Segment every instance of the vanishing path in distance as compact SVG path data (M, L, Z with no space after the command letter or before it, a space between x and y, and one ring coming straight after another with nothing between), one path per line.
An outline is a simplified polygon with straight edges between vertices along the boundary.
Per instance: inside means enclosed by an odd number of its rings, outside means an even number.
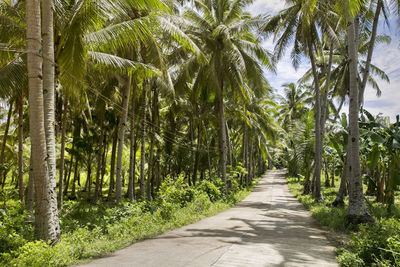
M334 247L330 245L324 234L323 230L319 229L312 217L289 191L285 178L285 171L268 171L260 181L251 194L233 208L197 222L146 240L140 241L126 248L82 266L108 266L112 267L129 266L145 267L149 266L160 267L169 266L173 267L200 266L294 266L338 266L335 256Z

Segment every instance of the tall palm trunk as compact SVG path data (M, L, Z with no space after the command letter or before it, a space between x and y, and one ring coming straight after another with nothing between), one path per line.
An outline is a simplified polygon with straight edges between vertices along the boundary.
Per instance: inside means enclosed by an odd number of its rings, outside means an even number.
M24 203L24 172L23 151L23 93L21 92L18 97L17 107L18 111L18 170L19 192L19 196L21 203Z
M43 14L42 15L42 33L43 43L42 47L43 51L43 83L44 117L44 123L46 139L47 157L47 162L49 175L50 199L54 223L58 237L60 234L60 229L58 215L56 181L56 160L55 137L55 79L54 56L54 43L53 20L53 13L54 7L53 0L43 0L42 7Z
M146 93L146 85L144 82L143 86L142 101L142 114L141 129L142 133L141 144L141 156L140 177L140 191L142 199L144 199L145 195L145 153L146 153L145 149L146 143L146 122L145 124L146 116L146 108L147 104Z
M57 226L54 223L53 212L51 204L53 196L50 191L50 184L46 158L47 156L44 121L42 77L41 39L40 17L40 1L36 0L28 0L26 4L27 36L27 62L29 90L30 134L32 150L32 170L34 178L35 192L35 235L37 239L49 240L55 243L59 239Z
M27 211L32 212L34 207L34 184L34 178L32 164L32 146L31 148L31 154L29 166L29 177L27 191L26 203L25 204Z
M3 134L3 139L0 156L0 181L3 179L2 183L2 187L4 187L6 182L6 176L4 176L4 180L2 177L3 177L2 172L3 172L2 169L3 169L1 165L3 164L5 156L5 149L6 147L9 130L11 119L13 107L13 102L10 102L9 109L7 117L6 125L4 135Z
M218 79L219 77L219 87L217 90L217 101L219 120L220 134L219 132L220 146L220 150L221 152L220 159L221 177L224 184L224 191L225 195L227 195L227 191L226 170L227 152L226 145L226 131L225 127L226 125L224 113L223 94L223 88L224 86L223 81L223 77L222 73L220 73Z
M242 153L243 151L242 160L242 167L245 168L247 167L247 163L246 165L247 159L247 124L245 121L243 124L243 136ZM241 174L241 184L242 186L244 182L247 185L246 175Z
M105 131L103 128L104 124L104 114L105 113L101 112L100 117L100 135L99 146L97 152L97 158L96 177L96 182L95 187L94 198L93 200L95 204L98 201L99 195L100 180L102 164L102 155Z
M369 222L374 222L372 216L368 213L364 199L361 173L359 148L359 127L358 123L359 113L359 105L358 98L359 94L358 90L357 73L357 67L358 61L357 54L358 50L356 46L356 29L358 32L358 27L355 26L357 18L356 19L350 18L348 21L347 35L348 33L348 53L350 61L350 65L349 70L350 74L349 115L349 142L348 142L350 154L349 165L349 203L348 214L345 219L350 223L356 223L354 224Z
M147 199L150 200L152 199L154 191L154 156L155 134L155 125L157 125L156 119L156 115L157 113L156 109L158 109L158 92L157 88L155 88L151 91L153 91L152 106L152 116L151 135L150 148L148 169L147 190Z
M345 157L343 169L341 175L341 179L339 189L335 199L333 203L331 204L335 207L341 206L342 207L345 205L344 200L344 198L346 194L347 188L347 184L349 173L348 163L349 161L349 154Z
M125 137L126 124L127 120L129 102L129 98L131 86L131 78L128 74L125 78L126 79L125 83L123 87L122 98L122 112L119 126L118 135L118 148L117 157L116 180L116 201L121 203L122 199L122 183L121 179L122 175L122 168L123 152Z
M309 52L309 56L312 66L312 70L314 79L315 93L315 105L314 109L315 115L315 167L314 171L315 183L315 190L313 189L314 197L316 201L322 201L321 186L321 179L322 157L322 137L321 132L322 134L321 127L321 99L320 92L319 79L316 65L313 51L312 46L312 41L309 41L308 46Z
M130 153L129 172L128 193L128 199L131 201L135 199L135 163L136 159L135 138L135 105L134 92L132 93L131 108L130 129Z
M110 172L110 176L109 189L107 199L109 202L112 198L112 195L114 190L115 180L114 178L115 174L115 165L116 153L118 138L118 132L119 131L115 130L113 135L114 135L112 144L111 155Z
M200 153L201 143L201 138L200 125L198 125L197 130L197 147L195 153L195 160L193 168L193 176L192 181L193 179L193 184L196 185L197 177L198 168L199 162Z
M61 146L60 159L59 180L59 209L61 210L63 207L63 187L65 163L65 146L66 132L67 112L67 108L68 104L66 96L64 94L63 106L63 110L61 126Z

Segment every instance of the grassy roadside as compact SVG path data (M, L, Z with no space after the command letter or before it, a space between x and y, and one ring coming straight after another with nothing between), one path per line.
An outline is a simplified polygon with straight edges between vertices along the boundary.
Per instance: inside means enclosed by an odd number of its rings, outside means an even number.
M150 202L136 202L132 203L126 202L121 205L108 207L102 204L95 206L85 203L74 202L66 203L61 222L63 233L60 242L53 247L41 241L25 241L16 249L9 252L0 254L0 266L67 266L86 262L94 258L100 257L127 246L142 239L149 238L162 233L200 220L216 214L233 206L245 198L252 190L259 179L254 180L251 186L240 190L238 186L234 187L234 192L225 198L219 189L220 184L206 181L195 188L190 188L179 179L175 181L170 181L164 184L161 192L163 192L157 200Z
M367 204L369 211L374 217L376 221L376 225L361 225L358 230L352 231L345 228L345 217L347 213L347 207L348 203L345 199L346 206L342 208L336 208L329 205L334 201L339 184L339 180L335 181L335 187L322 187L322 191L324 202L320 203L316 203L310 195L302 195L303 185L296 178L288 177L287 179L290 190L307 209L311 211L313 216L322 227L328 231L328 237L337 248L337 260L341 266L357 267L360 266L400 266L400 210L399 203L389 208L384 204L372 202L375 198L369 195Z

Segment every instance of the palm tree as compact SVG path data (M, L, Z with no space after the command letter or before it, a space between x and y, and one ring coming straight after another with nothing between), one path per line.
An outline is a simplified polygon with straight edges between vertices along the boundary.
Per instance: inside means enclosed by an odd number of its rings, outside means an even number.
M36 197L35 214L35 233L37 238L55 242L59 239L57 226L54 224L53 211L51 204L53 195L50 192L50 184L46 158L47 154L46 145L45 129L43 119L44 115L43 104L42 75L42 57L40 56L41 44L40 13L40 2L36 0L31 0L26 2L27 40L27 59L29 90L30 131L32 151L32 171L33 173Z
M330 33L335 33L331 26L329 18L327 17L330 13L323 10L326 6L317 1L288 0L289 7L283 10L277 15L268 20L262 30L267 34L273 33L276 39L279 35L275 48L275 55L277 59L280 59L286 48L293 39L294 45L291 54L293 65L297 67L302 53L310 59L314 82L315 103L314 107L315 119L315 168L314 176L315 174L316 187L314 192L314 196L317 201L322 201L321 186L322 150L322 136L321 121L322 117L321 106L319 71L317 67L315 56L321 43L319 30L330 34L329 38L333 40L337 38Z
M349 96L349 148L348 152L349 186L349 203L348 214L345 218L351 223L357 223L374 222L374 220L367 210L364 198L363 192L360 163L359 146L359 127L358 123L359 111L359 86L357 80L358 50L357 44L358 42L358 29L359 24L357 16L360 8L357 3L345 1L344 6L346 8L343 12L346 19L347 25L348 54L350 62L349 71L349 84L350 89Z
M306 105L311 103L311 97L309 91L303 90L302 86L297 86L293 82L288 84L283 84L282 86L284 90L284 96L278 97L279 105L278 110L279 108L279 119L282 123L283 128L287 131L290 126L289 124L298 119L302 117L304 113L308 111Z
M204 82L198 85L214 90L215 98L215 108L218 115L220 155L220 173L225 186L225 193L227 193L226 178L227 146L226 125L224 107L224 98L229 89L234 90L241 90L245 98L248 98L246 80L252 85L258 85L262 84L261 68L259 63L266 65L271 71L273 68L269 54L261 47L260 42L251 32L251 30L257 28L260 22L260 18L252 18L243 11L246 6L253 1L238 0L234 1L228 0L219 1L215 0L207 1L202 1L195 1L196 10L187 10L184 15L184 18L191 22L187 28L187 32L209 58L209 62L198 69L198 75L196 79Z
M56 235L60 237L60 229L58 215L56 181L56 160L55 137L55 78L54 55L54 42L53 19L53 13L54 7L53 0L44 0L42 7L42 16L43 56L43 95L44 117L44 122L46 141L47 157L49 177L49 186L51 197L51 205L53 217L53 222L56 231Z

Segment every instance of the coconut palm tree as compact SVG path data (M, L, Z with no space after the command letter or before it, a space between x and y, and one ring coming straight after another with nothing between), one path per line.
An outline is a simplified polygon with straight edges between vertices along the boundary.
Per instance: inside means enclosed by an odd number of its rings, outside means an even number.
M195 1L195 9L189 9L184 14L184 18L190 22L186 30L187 33L196 43L209 58L209 62L198 69L197 75L197 79L204 82L197 84L213 91L215 96L215 108L218 115L220 155L220 169L221 177L225 185L225 193L227 193L226 180L227 148L226 123L225 119L224 104L225 95L231 90L241 90L244 97L248 99L248 86L245 82L247 79L249 86L262 84L262 79L260 63L265 65L268 69L272 70L273 68L270 55L261 47L260 42L251 32L259 26L260 18L253 18L244 12L244 8L253 1L238 0L234 1L229 0L215 1L217 0L207 1Z
M290 0L286 3L290 6L283 10L277 15L269 19L262 30L268 35L273 33L275 38L277 38L275 49L275 57L280 60L288 45L293 41L293 48L291 54L293 64L295 68L298 66L301 55L305 55L310 59L313 76L314 84L315 103L314 107L315 119L315 172L316 188L313 195L318 202L322 200L320 177L321 179L322 155L322 136L321 121L322 117L321 106L320 81L320 72L316 63L315 54L318 53L321 42L319 31L322 31L327 34L331 40L335 40L334 29L330 23L329 16L330 12L325 12L328 5L324 5L323 1L312 1Z

